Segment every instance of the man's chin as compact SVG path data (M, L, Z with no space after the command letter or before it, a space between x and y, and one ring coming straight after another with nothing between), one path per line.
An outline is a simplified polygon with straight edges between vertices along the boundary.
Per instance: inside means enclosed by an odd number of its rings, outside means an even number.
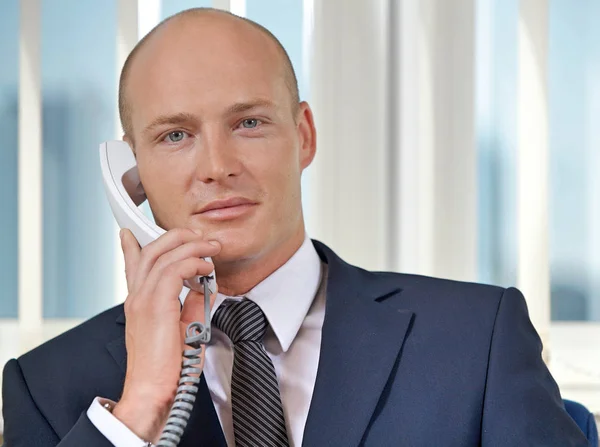
M256 236L253 236L247 232L231 231L221 231L206 236L210 240L215 240L221 244L221 252L213 258L215 263L228 263L247 261L259 255L260 248L261 244L258 243Z

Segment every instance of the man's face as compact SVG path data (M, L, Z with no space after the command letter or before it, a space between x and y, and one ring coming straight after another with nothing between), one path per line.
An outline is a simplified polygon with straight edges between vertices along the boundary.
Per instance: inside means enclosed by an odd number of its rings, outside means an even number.
M303 238L300 183L301 172L312 160L315 148L314 129L310 109L303 103L297 112L285 82L281 56L267 37L249 25L228 19L210 20L205 18L182 21L158 32L136 56L127 85L127 95L130 106L133 132L132 139L142 182L157 223L165 229L182 227L202 229L206 237L221 242L222 250L216 262L256 259L293 238Z

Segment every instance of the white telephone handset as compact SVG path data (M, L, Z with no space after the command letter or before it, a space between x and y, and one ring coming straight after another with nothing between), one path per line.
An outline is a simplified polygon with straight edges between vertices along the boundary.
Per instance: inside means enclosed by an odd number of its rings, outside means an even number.
M109 203L115 218L119 226L131 230L141 247L143 247L163 234L165 230L151 222L138 207L147 199L141 183L134 155L127 142L123 141L109 141L100 144L100 161L103 179ZM184 288L179 297L182 304L190 289L202 292L203 288L202 276L186 279L184 283L188 290ZM211 294L215 292L215 276L214 271L209 277L209 289Z
M100 162L104 184L110 206L119 227L130 229L142 248L166 231L151 222L138 207L146 198L139 176L135 158L128 144L123 141L110 141L100 144ZM156 447L174 447L178 445L191 413L198 389L199 377L202 371L197 367L201 362L202 344L208 343L211 337L210 322L210 295L216 291L215 275L214 271L207 277L197 276L184 281L184 286L179 297L182 306L190 288L204 293L205 323L191 322L186 329L185 344L194 349L184 349L181 376L172 408L158 443Z

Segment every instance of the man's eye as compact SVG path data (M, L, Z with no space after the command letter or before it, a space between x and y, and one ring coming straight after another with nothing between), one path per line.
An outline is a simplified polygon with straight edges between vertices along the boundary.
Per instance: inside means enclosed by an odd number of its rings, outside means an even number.
M259 122L257 119L246 119L242 121L242 126L249 129L257 127L257 126Z
M181 131L173 131L168 134L165 138L166 141L174 143L179 142L184 139L185 135L185 132Z

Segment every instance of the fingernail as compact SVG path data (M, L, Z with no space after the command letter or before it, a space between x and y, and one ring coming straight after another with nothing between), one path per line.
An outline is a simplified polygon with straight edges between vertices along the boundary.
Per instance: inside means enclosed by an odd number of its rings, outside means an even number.
M215 241L209 241L210 244L217 247L220 246L219 242Z
M193 232L201 236L203 235L203 234L202 230L198 229L192 229Z

